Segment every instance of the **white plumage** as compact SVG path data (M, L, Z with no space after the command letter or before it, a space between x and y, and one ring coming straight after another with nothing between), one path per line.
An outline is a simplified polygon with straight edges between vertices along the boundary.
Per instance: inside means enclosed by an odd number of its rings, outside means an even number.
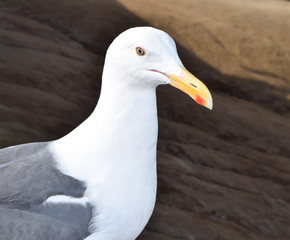
M50 214L46 213L60 202L76 204L83 206L80 211L85 215L92 205L92 219L87 239L98 240L134 240L141 233L151 216L155 203L157 182L156 169L156 149L158 129L156 102L156 86L163 84L169 84L180 89L188 94L200 104L212 109L212 100L209 92L205 85L185 70L178 56L175 44L169 35L162 31L149 27L140 27L127 30L116 38L107 51L103 73L101 94L97 105L91 116L72 132L60 139L46 144L33 144L2 150L3 156L8 156L24 148L25 154L24 159L32 159L33 163L37 163L37 158L43 158L43 162L48 168L42 170L48 179L57 173L58 179L50 182L51 189L40 194L35 197L37 203L46 198L59 192L66 192L70 196L79 196L84 192L82 201L61 196L50 198L37 208L33 207L31 211L52 217L60 216L65 226L70 220L57 213ZM67 184L55 192L53 188L65 180ZM73 187L66 191L66 187L70 183L79 188L75 192ZM3 199L9 199L4 195L8 192L3 184ZM45 187L47 179L42 179L36 177ZM20 192L24 197L30 201L30 197ZM53 235L56 240L57 224ZM11 220L13 212L7 210ZM25 164L22 168L29 169L29 165ZM57 171L52 167L55 162ZM10 162L12 171L14 162ZM53 220L47 221L53 225ZM18 208L17 201L14 208ZM70 234L69 227L66 234ZM86 234L87 229L81 233ZM27 226L21 223L21 227Z
M107 240L111 239L126 240L135 239L146 225L152 213L155 202L157 182L156 173L156 148L158 128L156 102L156 87L161 84L167 84L172 82L167 76L171 75L182 76L182 64L177 54L175 43L165 32L149 27L142 27L127 30L116 38L107 51L103 74L101 95L95 110L88 119L71 133L52 144L51 148L59 162L59 166L63 173L70 175L87 183L88 188L85 194L95 207L92 225L96 232L87 239L98 239ZM136 52L137 47L144 49L145 55L139 56Z

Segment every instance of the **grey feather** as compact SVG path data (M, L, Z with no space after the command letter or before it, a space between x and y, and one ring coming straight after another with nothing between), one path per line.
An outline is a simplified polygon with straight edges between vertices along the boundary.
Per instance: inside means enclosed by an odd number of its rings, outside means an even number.
M5 205L12 208L25 209L37 204L39 204L46 200L49 196L56 195L66 195L76 197L82 197L86 188L84 183L61 173L56 167L56 163L53 158L47 147L49 143L33 143L29 144L20 145L0 150L0 177L0 205Z
M89 203L85 204L73 203L49 203L45 202L42 204L37 206L33 206L33 207L27 210L28 211L34 213L40 214L61 221L62 223L66 223L73 227L74 225L74 229L79 230L77 232L83 236L89 235L88 229L92 216L92 207Z
M65 222L60 221L50 217L39 214L33 213L23 210L3 208L0 207L0 239L7 240L59 240L80 240L87 236L82 234L75 226Z
M82 197L86 189L85 183L62 173L57 169L56 162L53 156L49 151L49 142L47 143L33 143L20 145L7 148L0 150L0 239L7 239L11 240L15 239L30 240L43 239L64 240L68 239L73 240L77 240L85 238L89 234L88 229L92 214L92 207L88 204L84 205L78 204L66 204L62 203L58 204L44 202L49 197L55 195L63 195L75 197Z

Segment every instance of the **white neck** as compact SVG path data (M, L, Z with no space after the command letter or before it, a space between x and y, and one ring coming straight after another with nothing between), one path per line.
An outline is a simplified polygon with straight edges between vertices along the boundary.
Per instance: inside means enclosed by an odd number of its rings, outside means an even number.
M155 89L131 88L124 92L114 93L108 94L104 91L102 91L98 104L92 114L79 126L66 136L54 142L54 148L57 154L63 155L61 162L66 172L84 180L86 179L87 173L82 178L80 168L88 168L88 171L92 170L95 176L96 169L91 168L94 164L98 169L100 164L109 161L116 161L115 164L122 164L120 160L139 162L143 160L142 155L146 153L149 149L155 149L156 145L158 128L157 121L156 98ZM135 151L139 152L137 159L131 159L128 155L126 159L120 159L120 154L130 154ZM90 154L97 156L99 159L91 158ZM109 149L103 149L105 145Z
M154 87L124 87L120 83L118 87L108 84L103 86L100 98L97 106L89 118L77 128L66 136L54 142L51 147L59 165L59 169L64 173L86 182L88 186L86 194L95 207L95 217L93 225L99 232L93 235L104 236L104 238L96 237L92 239L118 239L122 240L135 239L145 226L150 217L154 207L156 191L156 148L158 127L157 122L156 95ZM127 228L131 225L131 230Z

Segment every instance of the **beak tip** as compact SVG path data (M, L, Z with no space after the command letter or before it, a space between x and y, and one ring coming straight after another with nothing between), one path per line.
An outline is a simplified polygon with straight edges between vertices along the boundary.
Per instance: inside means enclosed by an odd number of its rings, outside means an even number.
M208 90L204 92L208 93L206 95L204 94L205 95L197 94L194 98L194 100L199 104L209 109L210 110L212 110L213 106L213 101L210 93L207 88L205 89ZM204 100L207 98L209 100Z
M210 110L214 109L213 108L213 107L212 103L207 103L206 105L202 105L205 107Z
M213 101L211 100L207 105L206 107L210 110L214 109L213 108Z

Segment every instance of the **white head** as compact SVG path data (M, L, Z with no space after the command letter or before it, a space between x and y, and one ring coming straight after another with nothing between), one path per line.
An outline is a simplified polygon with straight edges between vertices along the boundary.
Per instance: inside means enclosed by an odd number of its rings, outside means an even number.
M149 87L156 87L162 84L170 84L189 94L198 103L211 109L212 107L212 98L210 93L206 86L185 69L177 53L176 46L172 38L166 33L160 30L150 27L135 27L127 30L119 35L111 44L107 51L103 76L103 85L114 85L118 87L122 86ZM109 83L108 81L114 81ZM110 75L110 77L105 76Z

